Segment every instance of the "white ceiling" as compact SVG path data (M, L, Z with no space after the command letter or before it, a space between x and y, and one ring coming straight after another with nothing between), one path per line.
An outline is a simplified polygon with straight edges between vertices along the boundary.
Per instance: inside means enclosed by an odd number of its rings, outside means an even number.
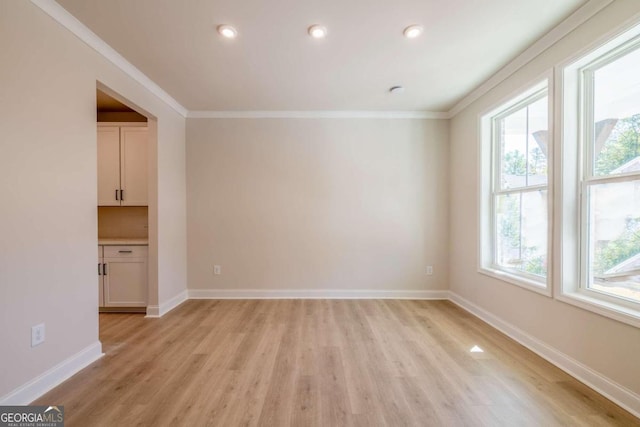
M134 0L57 0L60 4L189 110L387 110L447 111L458 101L583 4L587 0L409 0L393 2L388 0ZM325 25L330 33L325 40L313 40L306 34L307 27L315 22ZM234 25L240 34L236 40L221 39L216 32L216 25L224 23ZM401 35L405 26L418 23L424 26L425 31L419 39L409 40ZM401 95L389 95L388 88L402 84L407 90Z

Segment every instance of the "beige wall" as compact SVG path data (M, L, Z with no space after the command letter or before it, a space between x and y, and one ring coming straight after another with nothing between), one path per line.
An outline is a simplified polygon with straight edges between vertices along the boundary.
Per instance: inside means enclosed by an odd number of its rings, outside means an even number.
M488 277L477 273L478 205L478 116L524 85L531 83L556 64L573 55L633 15L640 12L640 3L636 0L617 0L601 12L459 114L451 122L451 165L450 169L451 187L451 251L450 286L452 291L552 347L635 392L640 393L639 355L640 351L640 330L633 327Z
M447 205L448 123L441 120L333 119L187 119L188 273L189 289L266 290L434 290L447 289ZM213 264L222 265L222 275L213 276ZM425 269L429 264L434 266L434 276L426 276Z
M100 81L158 119L158 243L160 302L186 289L186 261L185 120L157 98L112 65L28 1L1 1L0 6L0 131L0 169L2 176L0 183L0 341L0 398L87 347L98 341L96 262L97 258L96 135L96 81ZM41 322L46 322L46 343L34 348L30 348L30 327Z

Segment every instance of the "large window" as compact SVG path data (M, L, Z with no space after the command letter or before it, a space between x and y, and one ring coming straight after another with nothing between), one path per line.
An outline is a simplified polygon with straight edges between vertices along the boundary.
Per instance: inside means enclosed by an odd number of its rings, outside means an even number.
M583 100L580 114L584 125L582 141L583 165L582 182L581 225L582 233L581 282L585 289L632 303L640 303L640 41L632 41L596 59L581 69Z
M513 283L538 290L547 288L548 264L548 218L549 133L549 101L546 81L520 94L483 118L483 178L486 182L483 194L485 201L483 210L484 222L480 227L485 229L482 247L482 260L481 271L507 278Z
M561 212L558 216L561 232L555 237L562 248L560 284L556 297L566 301L634 325L640 325L640 71L640 27L636 27L561 69L563 77L562 97L563 105Z
M636 25L591 51L556 66L542 82L521 91L480 118L479 247L479 272L636 326L640 327L640 25Z

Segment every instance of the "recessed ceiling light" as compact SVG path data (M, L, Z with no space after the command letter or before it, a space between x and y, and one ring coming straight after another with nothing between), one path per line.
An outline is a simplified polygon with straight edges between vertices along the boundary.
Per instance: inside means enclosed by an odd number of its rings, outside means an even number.
M400 94L404 92L405 90L406 89L402 86L394 86L389 89L389 91L390 93L395 94Z
M411 39L420 36L423 32L423 27L419 25L412 25L407 27L406 27L403 32L404 36Z
M308 30L309 35L314 38L322 38L326 37L327 33L327 30L325 26L319 25L316 24L309 27Z
M218 33L222 36L226 38L233 38L237 37L237 32L235 28L230 25L219 25L217 28Z

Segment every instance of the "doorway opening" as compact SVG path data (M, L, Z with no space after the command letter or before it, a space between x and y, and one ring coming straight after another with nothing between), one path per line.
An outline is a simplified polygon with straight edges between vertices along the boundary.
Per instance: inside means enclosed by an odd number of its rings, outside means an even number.
M96 302L101 313L128 312L151 314L158 303L157 256L157 122L155 118L104 85L98 82L96 90L97 184L98 297Z

